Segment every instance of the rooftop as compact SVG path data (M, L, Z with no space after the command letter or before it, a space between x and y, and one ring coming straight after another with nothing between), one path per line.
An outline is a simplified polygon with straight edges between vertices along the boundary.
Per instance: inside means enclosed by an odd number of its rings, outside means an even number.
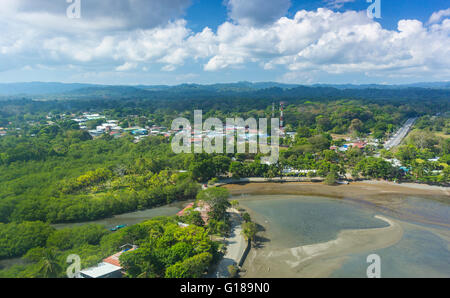
M137 249L136 245L135 247L134 245L133 247L129 249L125 249L103 260L104 263L107 263L116 266L120 268L121 267L120 263L119 258L123 253Z
M111 274L121 270L123 268L107 263L103 262L94 267L89 268L80 271L80 274L86 276L93 278L97 278L105 276L109 274Z

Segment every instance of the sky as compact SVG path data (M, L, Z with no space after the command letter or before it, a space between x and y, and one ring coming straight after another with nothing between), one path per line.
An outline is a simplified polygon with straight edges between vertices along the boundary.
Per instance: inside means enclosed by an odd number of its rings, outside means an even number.
M245 81L257 82L268 81L303 84L327 83L332 84L365 84L369 83L394 84L450 80L450 1L446 0L1 0L0 11L0 83L37 81L56 82L72 82L119 85L147 85L193 83L206 84ZM379 18L369 16L367 10L376 1L380 1ZM80 1L80 9L68 10ZM81 18L74 18L78 11Z

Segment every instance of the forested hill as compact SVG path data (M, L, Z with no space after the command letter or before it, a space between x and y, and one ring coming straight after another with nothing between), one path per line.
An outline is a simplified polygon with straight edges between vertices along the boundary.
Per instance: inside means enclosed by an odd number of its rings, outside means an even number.
M147 86L143 85L135 86L115 86L80 84L42 83L30 83L0 84L0 98L7 99L15 99L23 97L39 100L63 100L92 99L109 99L113 98L128 99L178 100L189 99L256 99L276 99L291 100L306 99L310 100L323 99L355 99L378 100L418 100L426 98L427 100L442 99L450 99L450 83L422 83L407 85L324 85L308 86L277 83L272 82L258 83L241 82L228 84L200 85L196 84L186 84L174 86Z
M340 89L332 87L314 87L285 85L276 83L261 83L257 84L242 82L233 84L200 85L158 86L98 86L90 85L53 95L8 96L0 97L0 124L4 126L15 117L27 114L34 115L52 113L114 110L114 117L128 115L155 114L175 116L179 113L200 109L205 112L238 113L247 113L253 111L265 111L269 113L273 103L285 102L286 106L312 103L317 104L326 104L331 102L340 101L350 104L355 101L367 105L374 104L401 107L407 117L414 117L426 114L432 115L450 110L450 89L412 88L394 88ZM288 112L285 117L290 117Z

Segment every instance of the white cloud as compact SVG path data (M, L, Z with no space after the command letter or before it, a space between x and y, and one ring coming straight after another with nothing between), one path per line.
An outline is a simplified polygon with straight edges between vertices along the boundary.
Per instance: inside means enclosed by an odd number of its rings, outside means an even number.
M428 23L431 24L440 22L442 18L449 16L450 16L450 8L449 8L445 10L441 10L433 13L429 19Z
M82 18L77 22L78 24L89 23L95 23L99 20L107 20L111 23L119 23L121 27L132 28L152 28L176 19L183 15L185 11L191 4L191 0L93 0L81 0L81 14ZM70 4L63 0L2 0L2 4L0 7L0 14L11 14L11 12L19 13L22 16L28 16L35 15L35 17L52 15L66 18L66 10ZM36 25L48 24L46 18L42 18L43 23L32 21ZM66 20L65 24L71 24ZM71 22L72 27L75 22ZM59 26L53 27L58 28Z
M185 20L179 19L148 28L127 28L128 24L111 21L106 15L102 18L81 20L70 20L52 12L20 10L7 0L6 5L0 9L0 26L2 30L0 37L0 71L11 69L35 69L39 65L76 68L78 72L90 73L94 68L99 73L121 71L125 76L129 70L151 69L172 72L189 62L203 65L204 70L210 72L233 68L242 68L251 63L261 67L261 71L284 70L286 80L300 79L309 80L321 75L359 74L367 76L399 77L412 76L422 78L450 79L450 18L439 22L445 14L429 18L435 23L429 27L416 20L400 20L397 30L386 30L377 22L368 18L364 12L349 11L341 13L322 8L315 11L299 11L291 18L277 16L277 20L268 22L263 25L256 21L248 21L224 22L215 32L208 27L197 33L189 29Z
M124 63L124 64L117 67L116 66L116 71L128 71L134 69L138 66L137 63L129 62L128 62Z
M327 4L330 7L338 9L341 8L347 3L355 2L357 0L324 0Z
M450 61L450 21L430 28L424 27L422 23L416 20L403 20L398 23L398 30L387 30L382 28L380 24L367 18L364 12L349 11L344 13L338 13L325 9L319 9L315 11L299 11L293 19L281 18L271 26L256 28L225 23L218 29L217 38L219 44L217 52L205 66L205 70L212 71L256 61L260 63L264 69L272 69L278 66L287 68L290 72L304 73L323 72L331 74L362 73L372 76L387 74L402 76L408 73L419 78L430 75L436 77L449 75Z
M289 0L228 0L227 5L229 11L229 15L232 19L240 24L249 25L262 25L270 23L275 21L286 14L291 4Z

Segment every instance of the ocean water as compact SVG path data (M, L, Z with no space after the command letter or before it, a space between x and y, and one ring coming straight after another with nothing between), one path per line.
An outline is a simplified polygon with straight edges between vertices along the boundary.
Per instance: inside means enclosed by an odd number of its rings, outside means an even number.
M381 278L450 278L450 258L449 243L440 237L429 231L413 228L406 228L402 239L396 244L390 247L370 252L370 254L379 254L381 263ZM368 253L362 254L350 255L350 259L345 262L342 267L334 272L331 276L340 278L344 277L359 278L365 278L368 264L366 260Z
M389 224L373 217L379 213L366 206L338 199L304 196L249 196L239 198L241 205L248 208L256 222L264 224L267 228L270 245L282 248L288 248L329 241L335 239L340 231L348 229L367 229L385 227ZM378 254L381 259L381 277L450 277L450 243L447 238L442 237L432 231L442 231L449 236L448 228L411 222L402 224L404 232L402 239L392 246L386 248L358 254L347 255L347 259L340 268L334 271L330 277L348 277L365 278L368 265L366 259L369 254ZM437 219L445 223L450 221L450 205L444 202L414 197L404 197L408 207L408 213L418 214L425 219Z
M328 241L335 239L340 231L351 229L366 229L388 227L387 223L381 220L374 218L375 214L373 211L359 207L358 205L349 203L342 200L308 196L274 196L250 196L239 200L240 204L249 208L252 212L255 221L267 225L273 243L282 247L288 248Z
M380 256L381 262L381 277L392 278L450 278L450 242L432 231L443 231L448 232L447 228L441 226L437 226L415 222L411 225L403 225L404 233L403 238L396 244L390 247L371 252ZM404 197L406 203L405 210L411 214L418 215L422 218L429 220L434 220L441 223L450 224L450 205L443 200L435 200L411 196ZM331 277L365 277L367 265L364 261L368 254L356 254L350 256L350 259L338 270L333 273Z

